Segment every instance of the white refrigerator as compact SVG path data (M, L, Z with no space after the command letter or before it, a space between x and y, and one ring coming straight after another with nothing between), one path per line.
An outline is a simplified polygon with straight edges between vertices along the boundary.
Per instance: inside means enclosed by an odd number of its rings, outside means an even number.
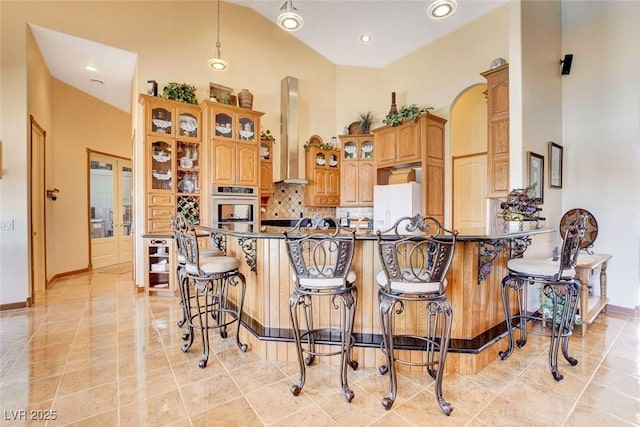
M411 182L407 183L386 185L374 185L374 223L373 225L375 230L385 230L391 227L399 217L409 216L413 216L421 212L422 208L421 199L421 185L416 182Z

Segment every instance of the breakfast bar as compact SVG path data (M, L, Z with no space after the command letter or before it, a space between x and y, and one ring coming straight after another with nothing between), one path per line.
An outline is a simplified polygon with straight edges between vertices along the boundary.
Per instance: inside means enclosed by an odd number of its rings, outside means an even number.
M472 229L460 231L454 257L448 276L447 294L454 311L450 350L447 362L447 372L471 375L478 372L498 357L499 341L506 333L500 287L501 280L507 274L506 263L510 257L520 256L530 245L534 236L554 232L550 229L535 229L527 231L507 232L502 230ZM246 278L247 286L243 321L245 328L241 329L241 340L250 343L250 350L266 359L292 361L296 360L289 316L289 298L294 286L291 270L284 242L283 232L295 224L295 220L281 220L269 222L264 221L259 231L236 231L232 224L225 228L198 227L211 235L211 245L224 247L229 255L243 260L240 269ZM379 349L381 337L375 276L381 269L375 232L371 229L358 229L356 235L356 245L352 268L357 277L358 298L354 331L354 357L362 367L378 367L384 358ZM425 318L416 310L408 309L396 318L396 329L406 334L421 334L425 327ZM314 312L314 324L328 328L337 328L338 315L329 302L322 302ZM424 352L411 351L417 344L408 340L395 347L401 351L406 351L404 358L420 362ZM328 334L320 343L339 339Z

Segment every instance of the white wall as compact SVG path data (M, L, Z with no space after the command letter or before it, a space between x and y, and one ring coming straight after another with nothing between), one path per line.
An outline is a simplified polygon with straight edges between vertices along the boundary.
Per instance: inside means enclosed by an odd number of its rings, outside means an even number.
M611 304L622 307L637 307L640 302L638 289L640 282L640 189L640 1L569 1L563 3L563 53L574 53L571 74L563 77L563 133L565 164L565 173L563 183L563 209L583 208L591 212L598 222L599 232L594 248L596 252L613 254L608 270L608 296Z

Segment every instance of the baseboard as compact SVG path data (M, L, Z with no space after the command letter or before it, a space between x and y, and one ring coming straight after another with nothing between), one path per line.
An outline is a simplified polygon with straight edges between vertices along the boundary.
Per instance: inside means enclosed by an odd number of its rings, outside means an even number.
M91 271L91 270L90 266L86 268L55 274L47 283L47 289L58 279L74 275Z
M0 311L11 310L26 308L28 305L27 301L22 301L24 302L19 302L3 304L0 304Z
M640 306L633 307L635 308L617 306L609 304L606 304L606 312L627 316L632 317L640 317Z

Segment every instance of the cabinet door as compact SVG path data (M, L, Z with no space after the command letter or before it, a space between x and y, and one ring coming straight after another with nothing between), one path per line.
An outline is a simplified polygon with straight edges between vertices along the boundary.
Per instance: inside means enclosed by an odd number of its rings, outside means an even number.
M261 161L260 164L260 192L261 196L269 196L273 195L273 170L271 162Z
M231 142L213 141L212 168L212 182L218 184L227 184L231 185L235 184L236 170L236 154L235 143Z
M358 201L360 205L373 205L373 190L376 179L376 167L374 162L370 161L360 161L359 164L358 191Z
M341 192L341 201L343 205L358 205L358 194L359 190L358 175L359 163L361 162L347 160L342 163Z
M189 140L200 141L201 137L201 123L202 114L200 108L196 107L188 107L184 106L177 109L178 120L177 125L176 136L182 139Z
M258 158L257 146L252 144L240 143L236 144L238 164L237 165L237 185L254 186L258 187L259 183Z
M340 174L339 170L327 170L326 190L326 194L334 199L337 198L337 202L339 202L340 194Z
M154 135L171 137L174 133L174 120L175 110L168 105L156 102L154 103L149 103L146 116L147 122L147 134Z
M238 116L237 130L238 128L237 139L239 141L243 141L257 143L258 139L258 135L256 135L257 124L254 116L246 114L242 114L238 113L237 118Z
M376 150L377 162L379 166L387 166L392 164L395 162L396 154L396 130L393 128L387 128L376 134Z
M397 150L396 163L406 163L420 160L421 149L420 144L419 131L420 129L417 122L412 124L410 123L401 125L398 129L397 144L396 143Z
M146 169L148 174L148 191L173 191L175 187L175 178L176 172L175 165L173 140L169 139L152 138L149 147L148 167Z

